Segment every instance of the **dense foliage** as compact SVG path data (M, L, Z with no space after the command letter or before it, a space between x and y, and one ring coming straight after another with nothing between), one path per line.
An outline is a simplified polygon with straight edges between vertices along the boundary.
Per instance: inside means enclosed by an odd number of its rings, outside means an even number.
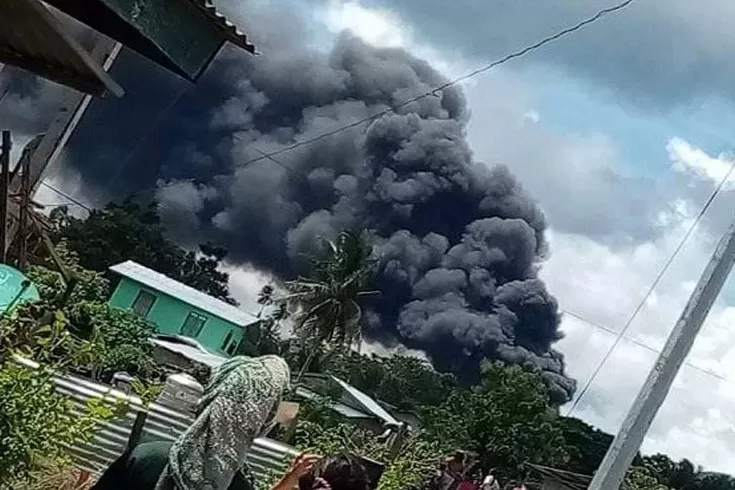
M92 341L95 346L95 355L86 362L94 378L107 381L115 371L126 371L130 374L146 378L152 377L154 373L152 350L149 340L154 333L154 328L150 323L129 311L110 307L107 302L110 289L109 282L101 273L85 269L80 265L77 254L69 250L63 241L57 248L57 252L74 281L70 294L66 294L68 286L59 272L44 265L31 266L27 273L38 288L42 303L21 306L21 310L27 309L33 316L48 316L59 312L63 313L68 323L69 332L81 340Z
M40 461L65 457L65 444L90 438L97 423L115 415L120 407L116 404L94 399L85 407L78 408L71 399L56 392L52 380L52 372L63 370L76 363L83 363L92 356L95 347L90 344L79 348L69 345L73 337L68 332L66 319L62 312L58 312L48 319L38 314L43 310L36 305L20 307L4 316L0 322L0 394L0 442L0 489L11 479L17 482L28 478ZM15 359L16 354L43 363L38 369L20 364ZM63 359L57 356L57 352L65 352Z
M156 203L145 205L132 201L120 203L110 203L102 209L91 211L87 218L81 219L69 215L65 208L59 208L52 213L56 239L65 241L70 249L78 255L79 264L86 269L107 274L109 267L127 260L132 260L199 290L230 303L236 302L229 296L228 275L220 270L219 266L226 255L226 250L211 244L201 245L198 253L185 250L167 238L159 219Z
M546 387L540 375L536 372L516 366L507 366L500 363L488 363L483 366L482 378L479 384L468 389L457 389L449 393L445 402L427 411L424 418L424 429L429 439L446 446L467 449L477 454L483 468L487 470L494 468L499 476L516 479L524 477L528 471L525 463L532 463L554 466L564 462L568 457L557 411L551 408Z

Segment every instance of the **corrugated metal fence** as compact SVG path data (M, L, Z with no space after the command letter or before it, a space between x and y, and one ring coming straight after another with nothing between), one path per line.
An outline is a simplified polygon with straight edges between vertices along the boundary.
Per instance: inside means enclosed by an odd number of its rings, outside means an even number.
M124 451L132 430L137 414L145 409L138 397L126 394L108 385L93 382L79 377L56 374L54 380L58 391L74 400L81 411L90 399L104 397L111 400L118 399L126 400L130 408L124 417L99 424L93 439L87 443L79 443L69 447L69 451L78 467L94 473L99 473ZM249 463L256 478L262 480L283 472L290 461L296 454L294 448L264 437L255 441L248 456ZM148 408L146 421L143 429L142 440L175 440L189 425L193 420L192 415L153 402Z

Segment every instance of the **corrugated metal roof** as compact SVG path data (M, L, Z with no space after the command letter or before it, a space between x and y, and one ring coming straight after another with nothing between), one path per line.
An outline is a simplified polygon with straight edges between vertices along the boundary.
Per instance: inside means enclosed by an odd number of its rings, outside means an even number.
M236 26L227 20L225 16L218 11L212 0L190 0L194 3L217 25L225 38L229 41L251 53L255 53L255 46L249 42L246 35L238 30Z
M96 474L102 473L124 450L130 436L137 412L145 410L139 398L133 395L129 395L110 386L81 378L57 373L52 377L58 392L71 398L82 414L90 399L101 397L127 399L130 403L130 411L123 417L104 422L99 425L93 438L87 442L79 442L67 447L76 466ZM298 452L292 447L269 438L257 438L253 443L247 455L247 461L256 479L262 484L268 483L274 475L278 476L284 472L289 462ZM143 431L143 440L164 440L173 441L184 432L193 421L192 415L173 407L153 402L147 409L147 417ZM18 362L32 369L37 368L38 364L23 358L15 357Z
M180 343L167 341L153 338L149 341L155 345L181 355L190 360L203 364L212 368L217 367L227 360L226 358L212 353L210 353L192 346Z
M130 260L110 267L111 271L140 283L149 288L175 298L194 307L242 327L256 322L257 318L249 313L218 299L172 279L165 275L150 269Z
M238 308L172 279L165 275L152 270L132 261L127 261L110 267L111 271L144 285L149 288L173 297L188 304L239 326L244 327L257 321L256 317Z
M346 382L334 376L330 377L336 382L367 411L390 425L400 425L400 422L389 413L372 398Z
M329 407L333 410L346 418L357 419L373 419L373 414L362 412L346 405L340 402L330 402ZM308 400L319 400L320 395L309 389L302 387L297 387L296 394L301 397Z
M19 67L36 74L88 94L100 96L107 90L119 96L124 93L122 89L70 34L55 15L40 0L15 0L11 1L0 1L0 61Z

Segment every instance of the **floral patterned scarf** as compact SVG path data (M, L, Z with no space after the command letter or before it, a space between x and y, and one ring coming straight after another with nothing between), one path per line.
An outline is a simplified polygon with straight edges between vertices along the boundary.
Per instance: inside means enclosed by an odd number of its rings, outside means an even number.
M235 473L242 470L249 476L245 458L253 442L273 421L282 396L290 384L290 371L284 360L277 356L264 356L259 358L236 357L226 362L215 371L200 403L198 416L194 422L172 447L169 457L169 462L157 485L155 490L226 490L230 485Z

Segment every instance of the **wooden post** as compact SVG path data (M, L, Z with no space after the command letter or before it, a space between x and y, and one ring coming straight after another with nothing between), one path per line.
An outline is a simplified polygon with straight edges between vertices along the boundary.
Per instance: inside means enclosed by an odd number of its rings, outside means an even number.
M18 269L22 271L26 269L28 252L27 247L27 243L29 232L28 220L29 220L30 195L31 191L30 182L30 158L23 158L21 172L21 186L20 199L18 241Z
M138 412L129 437L127 443L126 450L132 449L138 445L142 436L143 431L147 417L147 410L143 410Z
M8 219L9 176L10 166L10 152L12 147L11 134L9 130L2 130L2 140L0 148L0 263L6 263L7 255L7 239L9 226Z

